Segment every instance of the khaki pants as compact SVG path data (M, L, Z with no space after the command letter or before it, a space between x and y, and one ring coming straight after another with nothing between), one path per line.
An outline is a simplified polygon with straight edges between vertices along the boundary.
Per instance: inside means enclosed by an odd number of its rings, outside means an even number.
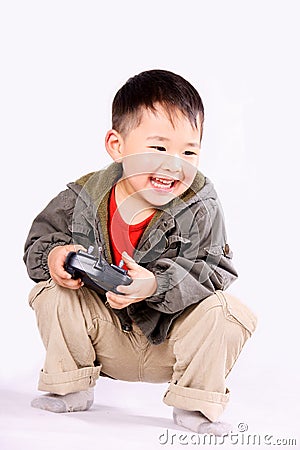
M214 422L223 411L229 399L229 392L225 385L225 379L233 366L245 342L252 334L256 325L256 318L250 310L234 297L225 292L218 291L197 305L188 308L173 324L167 340L159 345L151 345L135 324L131 333L123 333L118 318L102 303L94 292L84 287L78 290L71 290L58 286L51 280L39 283L30 291L29 302L36 313L39 330L46 349L46 357L44 367L40 374L39 390L60 394L65 394L87 389L93 386L101 373L116 379L130 381L141 381L155 383L170 382L163 401L168 405L188 410L199 410Z

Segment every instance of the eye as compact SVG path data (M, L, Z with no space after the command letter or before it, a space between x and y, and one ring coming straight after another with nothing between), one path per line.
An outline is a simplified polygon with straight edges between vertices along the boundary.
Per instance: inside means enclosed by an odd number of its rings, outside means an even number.
M149 146L149 148L152 148L159 151L166 151L166 148L161 146Z
M191 156L197 155L197 153L193 151L189 150L185 150L187 151L184 151L184 155Z

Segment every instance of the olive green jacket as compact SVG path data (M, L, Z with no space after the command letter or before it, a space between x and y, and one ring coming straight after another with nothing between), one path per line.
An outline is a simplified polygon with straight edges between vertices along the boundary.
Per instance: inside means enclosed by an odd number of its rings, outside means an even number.
M198 171L192 185L183 195L175 199L157 211L142 236L134 253L134 258L138 264L142 265L155 274L158 287L154 295L140 302L132 304L126 308L113 311L119 316L121 323L127 325L134 321L153 344L159 344L166 338L172 322L188 307L201 301L217 290L225 290L237 276L231 260L232 253L227 243L222 210L212 183ZM80 244L87 248L91 245L96 249L102 247L105 259L111 264L112 260L108 231L108 201L111 188L122 175L122 164L113 163L108 168L86 175L75 182L69 183L67 189L58 194L34 220L25 244L24 259L30 278L36 282L50 278L47 260L50 250L57 245Z

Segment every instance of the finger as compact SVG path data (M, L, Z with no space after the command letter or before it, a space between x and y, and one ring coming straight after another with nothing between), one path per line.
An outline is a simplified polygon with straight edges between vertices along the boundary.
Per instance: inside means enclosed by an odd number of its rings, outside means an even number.
M127 261L135 262L135 260L125 251L122 252L122 257L126 258Z
M128 306L130 303L123 304L121 305L118 303L112 302L114 301L110 301L108 302L111 308L116 309L122 309Z
M57 268L56 267L54 272L52 272L53 274L52 279L55 276L57 279L66 281L68 280L72 280L72 278L71 274L70 274L63 269Z
M130 269L135 269L139 267L139 266L134 260L134 259L129 256L127 252L124 251L122 254L122 258L129 270Z
M62 279L66 280L70 280L72 279L72 275L63 269L61 270L58 269L57 271L57 275Z
M117 303L122 304L125 302L124 295L119 295L114 293L110 291L108 292L107 292L106 296L109 302L113 301L113 302Z
M131 299L135 299L140 296L139 295L138 282L137 284L135 279L130 285L121 285L117 286L117 291L121 293L121 297L119 298L123 298L126 297Z
M78 289L82 286L80 281L79 283L78 280L71 280L70 282L61 280L60 285L63 287L70 289Z
M74 244L74 251L83 250L83 251L87 251L87 249L81 245L80 244L76 244L75 246Z
M134 290L132 289L132 285L127 286L125 285L120 285L116 287L116 290L122 294L132 297L134 294Z
M106 295L107 300L109 304L112 308L120 309L125 307L129 305L131 303L130 299L129 299L122 295L118 295L114 293L110 292L109 291Z
M57 260L55 266L54 264L54 269L57 276L63 279L70 279L72 278L71 274L70 274L66 271L64 267L65 259L62 258Z
M58 284L63 287L70 289L78 289L84 285L84 283L79 279L73 280L75 279L65 280L67 279L62 279L58 277L53 277L53 281L54 280L56 284Z

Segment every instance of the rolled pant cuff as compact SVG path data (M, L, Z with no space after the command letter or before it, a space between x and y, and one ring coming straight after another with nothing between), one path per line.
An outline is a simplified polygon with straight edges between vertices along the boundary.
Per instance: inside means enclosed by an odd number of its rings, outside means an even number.
M225 394L217 392L212 392L175 385L171 384L164 397L164 401L167 405L190 411L199 411L207 417L211 421L216 421L223 412L229 400L230 393L227 388Z
M89 389L95 385L97 380L100 375L101 365L96 367L86 367L72 371L50 374L41 371L39 380L38 389L42 391L45 391L61 395L64 395L72 392L76 392Z

